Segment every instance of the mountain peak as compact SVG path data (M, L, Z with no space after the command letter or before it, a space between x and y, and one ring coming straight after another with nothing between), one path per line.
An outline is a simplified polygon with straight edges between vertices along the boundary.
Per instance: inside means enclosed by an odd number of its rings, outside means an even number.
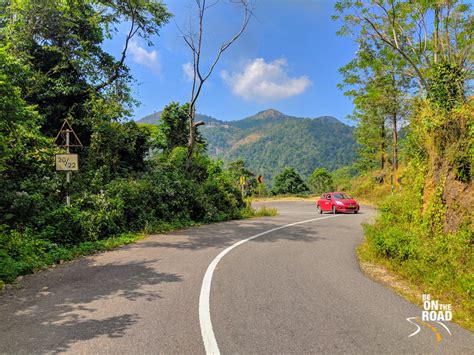
M270 108L270 109L265 110L258 113L253 116L249 117L249 118L258 120L262 119L268 119L279 118L284 116L286 115L274 109Z

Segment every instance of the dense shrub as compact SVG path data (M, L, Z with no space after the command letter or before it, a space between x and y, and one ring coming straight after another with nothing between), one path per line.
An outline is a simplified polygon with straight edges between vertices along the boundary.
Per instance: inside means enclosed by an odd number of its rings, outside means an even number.
M175 149L170 155L159 155L151 162L145 172L116 178L108 183L102 183L103 189L96 191L87 185L87 181L80 181L83 189L72 194L71 198L73 202L71 206L65 206L60 190L50 190L58 187L57 183L52 184L50 188L39 188L36 193L23 192L17 195L10 210L16 225L4 225L0 238L0 280L11 281L17 276L37 269L56 261L72 258L71 249L97 245L98 241L120 236L126 232L151 231L162 228L164 224L183 225L195 222L211 222L243 217L247 212L240 193L231 179L231 174L224 170L221 162L213 161L204 155L197 156L191 173L186 173L183 168L185 149L180 147Z
M308 193L309 189L299 174L295 170L294 168L286 168L279 174L274 178L273 182L273 186L271 191L273 195L282 194L301 194Z

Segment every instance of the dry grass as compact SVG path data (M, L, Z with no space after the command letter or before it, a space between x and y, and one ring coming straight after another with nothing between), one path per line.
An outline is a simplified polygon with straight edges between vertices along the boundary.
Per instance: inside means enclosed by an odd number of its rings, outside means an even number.
M437 292L428 287L421 289L422 284L417 284L408 280L394 270L390 269L388 262L373 255L367 242L365 242L357 247L357 253L361 271L368 277L374 281L379 283L389 288L410 302L422 307L422 294L430 293L433 294ZM454 302L447 297L448 302L444 302L443 295L438 295L441 302L452 304L454 310L453 315L453 321L468 330L474 331L474 320L472 316L472 309L465 308L459 303Z
M415 304L421 305L421 301L423 292L415 285L410 283L399 275L396 274L390 271L383 265L361 260L359 258L360 267L364 274L373 280L393 290Z
M261 138L263 137L263 135L258 133L254 133L245 137L238 141L233 144L231 150L235 150L236 149L240 146L245 145L256 142L257 141Z

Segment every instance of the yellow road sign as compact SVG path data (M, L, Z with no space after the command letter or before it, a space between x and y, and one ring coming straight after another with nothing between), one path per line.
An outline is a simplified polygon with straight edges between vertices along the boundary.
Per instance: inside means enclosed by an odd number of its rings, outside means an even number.
M56 155L55 156L56 166L56 170L61 171L77 171L78 169L78 155L76 154L58 154Z
M241 186L245 185L246 178L244 177L246 176L240 176L240 185L243 185Z
M258 175L257 178L257 182L261 184L262 182L263 184L264 179L263 175Z

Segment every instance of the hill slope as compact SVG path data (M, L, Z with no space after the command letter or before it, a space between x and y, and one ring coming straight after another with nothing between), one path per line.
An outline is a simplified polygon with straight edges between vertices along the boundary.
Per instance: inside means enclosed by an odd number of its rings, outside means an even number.
M209 144L208 149L210 155L228 161L243 159L251 170L258 174L263 174L269 180L284 168L289 166L294 167L301 175L308 176L316 167L324 167L331 170L350 164L354 161L356 144L352 136L352 128L333 117L325 116L312 119L289 116L275 110L270 109L238 121L223 121L204 115L198 115L197 119L206 121L206 125L199 128ZM159 112L141 119L138 123L157 123L159 119Z

